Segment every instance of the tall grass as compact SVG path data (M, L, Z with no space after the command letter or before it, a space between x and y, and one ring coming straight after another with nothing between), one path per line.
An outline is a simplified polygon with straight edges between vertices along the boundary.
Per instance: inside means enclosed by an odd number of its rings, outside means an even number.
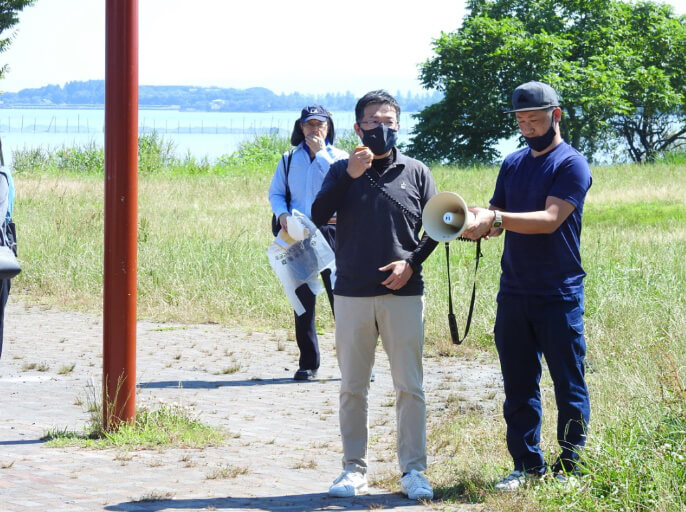
M433 419L428 441L433 458L429 471L438 495L448 503L465 501L485 503L487 510L587 510L674 511L686 509L686 391L684 385L686 316L686 166L666 160L649 166L629 165L593 168L594 183L587 199L582 237L582 257L586 272L586 320L588 380L593 405L581 487L563 491L547 481L515 495L499 496L490 484L512 468L504 441L504 425L499 413L465 412L454 404ZM249 165L250 152L207 167L185 171L168 167L141 174L139 188L139 315L143 318L181 322L211 322L267 330L291 329L292 313L264 253L271 240L267 188L281 149L274 149L270 163ZM27 301L97 312L102 308L102 241L103 183L99 173L62 173L38 166L18 172L16 214L23 271L13 283L13 292ZM466 345L452 347L448 336L444 250L440 247L425 263L427 356L483 353L494 357L492 329L503 239L497 238L483 244L484 257L479 271L475 319ZM498 169L487 166L462 169L438 167L433 170L439 190L458 191L470 204L488 204ZM473 275L474 244L453 242L451 246L455 298L463 328ZM542 382L545 407L542 447L551 460L556 453L554 399L550 380L546 375ZM319 324L330 331L334 323L326 307L319 307Z

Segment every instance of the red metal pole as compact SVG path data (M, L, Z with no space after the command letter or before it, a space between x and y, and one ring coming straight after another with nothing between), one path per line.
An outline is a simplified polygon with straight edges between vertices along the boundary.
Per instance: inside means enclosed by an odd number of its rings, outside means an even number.
M138 0L106 0L105 136L104 324L103 345L103 422L106 429L112 429L121 421L130 421L135 418L136 326L137 272L137 150L138 128Z

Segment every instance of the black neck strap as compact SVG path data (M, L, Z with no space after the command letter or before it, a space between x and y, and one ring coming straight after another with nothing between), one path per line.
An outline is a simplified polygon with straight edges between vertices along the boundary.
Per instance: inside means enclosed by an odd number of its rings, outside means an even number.
M468 334L471 324L475 301L476 283L476 276L478 269L480 259L482 255L480 248L481 239L476 241L476 258L475 265L473 286L467 322L465 328L464 336L460 339L456 320L453 309L452 290L450 274L449 253L449 242L445 243L448 280L449 313L448 315L449 325L452 342L459 345L465 340ZM465 241L468 239L459 238L459 240Z

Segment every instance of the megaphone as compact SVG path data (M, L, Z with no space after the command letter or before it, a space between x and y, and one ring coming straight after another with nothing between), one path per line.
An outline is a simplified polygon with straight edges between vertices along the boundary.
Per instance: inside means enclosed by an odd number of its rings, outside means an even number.
M431 198L426 204L422 213L422 222L425 230L428 236L438 242L448 242L455 239L460 236L465 229L474 221L474 214L468 210L467 204L461 196L452 192L440 192Z

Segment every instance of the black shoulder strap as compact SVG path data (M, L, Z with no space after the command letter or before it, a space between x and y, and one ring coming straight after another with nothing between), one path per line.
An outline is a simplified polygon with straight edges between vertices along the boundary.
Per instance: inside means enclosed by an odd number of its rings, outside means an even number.
M393 204L406 214L406 215L415 220L421 221L421 217L411 212L403 205L399 201L393 197L375 180L371 176L368 169L364 174L372 186L379 190L381 194L389 200Z
M288 181L288 176L293 153L295 150L291 149L288 154L287 159L285 165L285 181L286 185L285 198L287 208L290 213L290 205L291 195L289 186ZM282 159L284 158L286 157L282 157Z

